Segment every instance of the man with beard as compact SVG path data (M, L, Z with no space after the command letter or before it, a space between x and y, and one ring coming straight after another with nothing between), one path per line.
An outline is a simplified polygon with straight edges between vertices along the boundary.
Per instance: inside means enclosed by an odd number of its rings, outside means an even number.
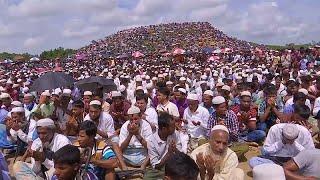
M117 134L120 130L120 129L125 122L127 121L128 117L127 112L130 107L130 103L124 100L124 99L120 92L116 91L113 91L112 94L112 103L110 107L110 115L111 115L113 119L115 124L115 129L117 130Z
M35 140L33 142L31 146L25 153L21 161L16 162L13 166L13 173L17 179L33 179L44 178L44 179L52 177L54 169L53 159L53 154L65 145L70 144L70 142L66 136L56 133L55 132L56 127L53 120L47 118L44 119L40 119L37 123L37 133L39 137ZM30 164L23 162L27 157L31 157L32 164Z
M195 160L199 168L200 172L200 177L199 179L203 180L207 179L212 180L225 179L240 180L244 179L244 173L242 169L237 168L238 164L238 160L237 156L235 152L228 148L229 135L229 131L226 126L221 125L217 125L212 128L210 136L209 142L201 146L196 149L191 153L191 157Z
M23 99L24 107L26 110L30 111L34 110L34 109L37 105L35 102L34 96L32 94L28 93L26 94L25 94Z

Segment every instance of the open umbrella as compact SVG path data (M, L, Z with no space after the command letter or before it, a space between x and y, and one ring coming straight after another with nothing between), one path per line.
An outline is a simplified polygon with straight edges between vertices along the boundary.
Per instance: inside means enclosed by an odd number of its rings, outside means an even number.
M37 57L33 57L29 60L33 62L35 61L39 61L41 60Z
M186 51L180 48L176 48L173 52L172 54L175 55L180 55L185 54Z
M116 85L112 79L106 79L105 77L95 76L91 76L91 77L81 80L77 82L76 81L76 86L85 91L94 91L97 89L102 87L104 91L105 92L109 92L117 89Z
M136 58L142 57L145 55L139 51L135 51L137 52L132 53L132 56Z
M202 50L203 53L207 54L211 54L214 50L213 48L209 47L204 47Z
M34 91L41 92L45 90L50 90L62 87L69 87L73 85L75 80L74 81L73 77L62 72L49 72L44 74L34 81L34 82L31 87L31 90Z

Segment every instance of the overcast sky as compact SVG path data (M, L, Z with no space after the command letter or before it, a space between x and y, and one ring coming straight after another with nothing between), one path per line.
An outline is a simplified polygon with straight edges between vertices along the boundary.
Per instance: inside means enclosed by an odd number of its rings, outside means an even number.
M19 52L40 53L44 50L55 48L60 46L70 48L78 48L87 44L92 40L102 38L119 30L137 26L170 22L199 21L207 21L229 35L237 37L240 39L267 44L284 44L292 42L299 43L311 42L312 40L320 41L320 0L281 0L273 1L251 0L0 0L0 51Z

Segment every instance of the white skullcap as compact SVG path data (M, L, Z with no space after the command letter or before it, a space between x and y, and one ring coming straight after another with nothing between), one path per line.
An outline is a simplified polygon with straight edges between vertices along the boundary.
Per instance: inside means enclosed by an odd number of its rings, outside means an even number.
M200 85L208 82L206 81L200 81L199 83Z
M159 78L164 78L163 74L159 74L158 77Z
M120 84L119 89L120 92L124 92L126 89L127 88L123 85L121 85Z
M172 81L168 81L167 80L166 85L173 85L173 82Z
M48 118L43 118L45 119L41 119L37 121L37 127L50 127L55 126L54 121L52 119Z
M16 107L12 108L11 112L13 113L18 112L25 112L25 109L22 107Z
M1 86L0 87L0 92L3 92L7 90Z
M10 80L12 79L8 79L6 83L7 84L12 84L14 83Z
M142 78L141 77L137 77L139 78L136 78L136 82L142 82Z
M128 110L127 114L129 115L138 114L140 113L140 109L139 108L135 106L131 106Z
M303 88L302 88L298 90L298 92L302 92L303 94L308 95L308 90Z
M23 96L26 97L33 97L33 96L31 93L27 93Z
M178 88L178 92L179 91L185 94L187 93L186 89L182 88Z
M112 93L112 97L121 97L121 93L118 91L112 91L111 95Z
M223 103L226 102L225 98L222 96L217 96L212 99L212 102L214 105L218 105Z
M41 95L42 96L51 96L49 91L45 90L47 91L42 92Z
M25 93L29 91L29 88L28 87L24 87L23 89L22 87L22 91Z
M19 84L13 84L12 88L16 88L20 86Z
M276 164L272 163L264 163L266 164L261 164L254 167L253 170L253 179L256 180L286 180L284 171L282 167Z
M72 92L71 89L64 89L63 92L63 94L67 94L71 95Z
M153 77L152 80L153 81L155 81L159 79L157 77Z
M0 99L11 98L9 94L7 93L1 93L0 98Z
M231 90L230 86L226 85L224 85L223 84L222 89L227 91L231 91Z
M212 133L214 130L221 130L227 132L229 135L229 131L226 126L222 125L215 125L211 130Z
M102 105L100 101L96 100L92 100L89 104L90 105L96 105L101 106Z
M248 91L242 91L240 94L240 96L247 96L251 97L251 93Z
M147 88L148 90L153 88L153 87L152 83L148 83L146 86L146 90Z
M295 139L297 138L299 134L299 130L295 124L288 124L290 123L286 124L283 128L283 136L288 139L291 140Z
M142 86L138 86L137 85L136 90L143 90L143 87Z
M148 75L146 75L145 78L146 80L150 80L150 76Z
M207 76L206 75L202 75L201 78L203 80L207 79Z
M186 78L184 77L182 77L178 80L181 81L186 81Z
M11 104L12 105L19 107L22 107L24 105L19 101L12 101Z
M85 91L84 94L84 96L92 96L94 94L90 91Z
M198 97L197 94L190 93L189 95L188 93L187 99L189 100L193 100L198 101Z
M215 85L218 87L224 86L224 83L223 82L219 82Z
M213 91L209 90L207 90L202 94L212 96L213 98L214 94Z

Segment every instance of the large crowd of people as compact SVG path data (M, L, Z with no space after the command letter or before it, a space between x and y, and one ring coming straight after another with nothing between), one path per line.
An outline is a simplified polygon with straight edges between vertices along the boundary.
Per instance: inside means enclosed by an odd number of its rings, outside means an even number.
M10 173L5 158L0 158L3 178L30 179L52 179L56 180L87 179L112 179L142 175L142 179L161 179L184 180L188 179L231 180L244 179L246 173L238 166L240 162L246 162L252 168L254 180L274 179L320 179L320 152L319 148L320 102L320 48L316 46L305 49L289 49L278 51L252 46L247 42L228 37L206 23L174 23L154 26L136 28L120 32L79 50L78 53L86 53L87 59L71 59L25 63L7 64L0 71L0 147L5 155L14 153L16 158ZM73 77L76 81L94 76L100 76L113 81L116 90L106 91L102 88L83 90L75 84L69 87L59 87L38 92L31 87L35 80L43 75L47 71L61 71ZM139 49L145 56L108 59L100 55L101 51L111 51L116 55L132 52ZM203 45L199 44L199 39L210 40L216 43L211 47L231 48L227 51L199 52ZM178 47L193 52L165 56L158 53L162 49L173 48L172 44ZM245 155L251 146L260 147L260 155L247 160ZM194 30L202 26L202 34ZM167 38L168 32L175 38ZM209 56L216 56L215 60L211 60Z

